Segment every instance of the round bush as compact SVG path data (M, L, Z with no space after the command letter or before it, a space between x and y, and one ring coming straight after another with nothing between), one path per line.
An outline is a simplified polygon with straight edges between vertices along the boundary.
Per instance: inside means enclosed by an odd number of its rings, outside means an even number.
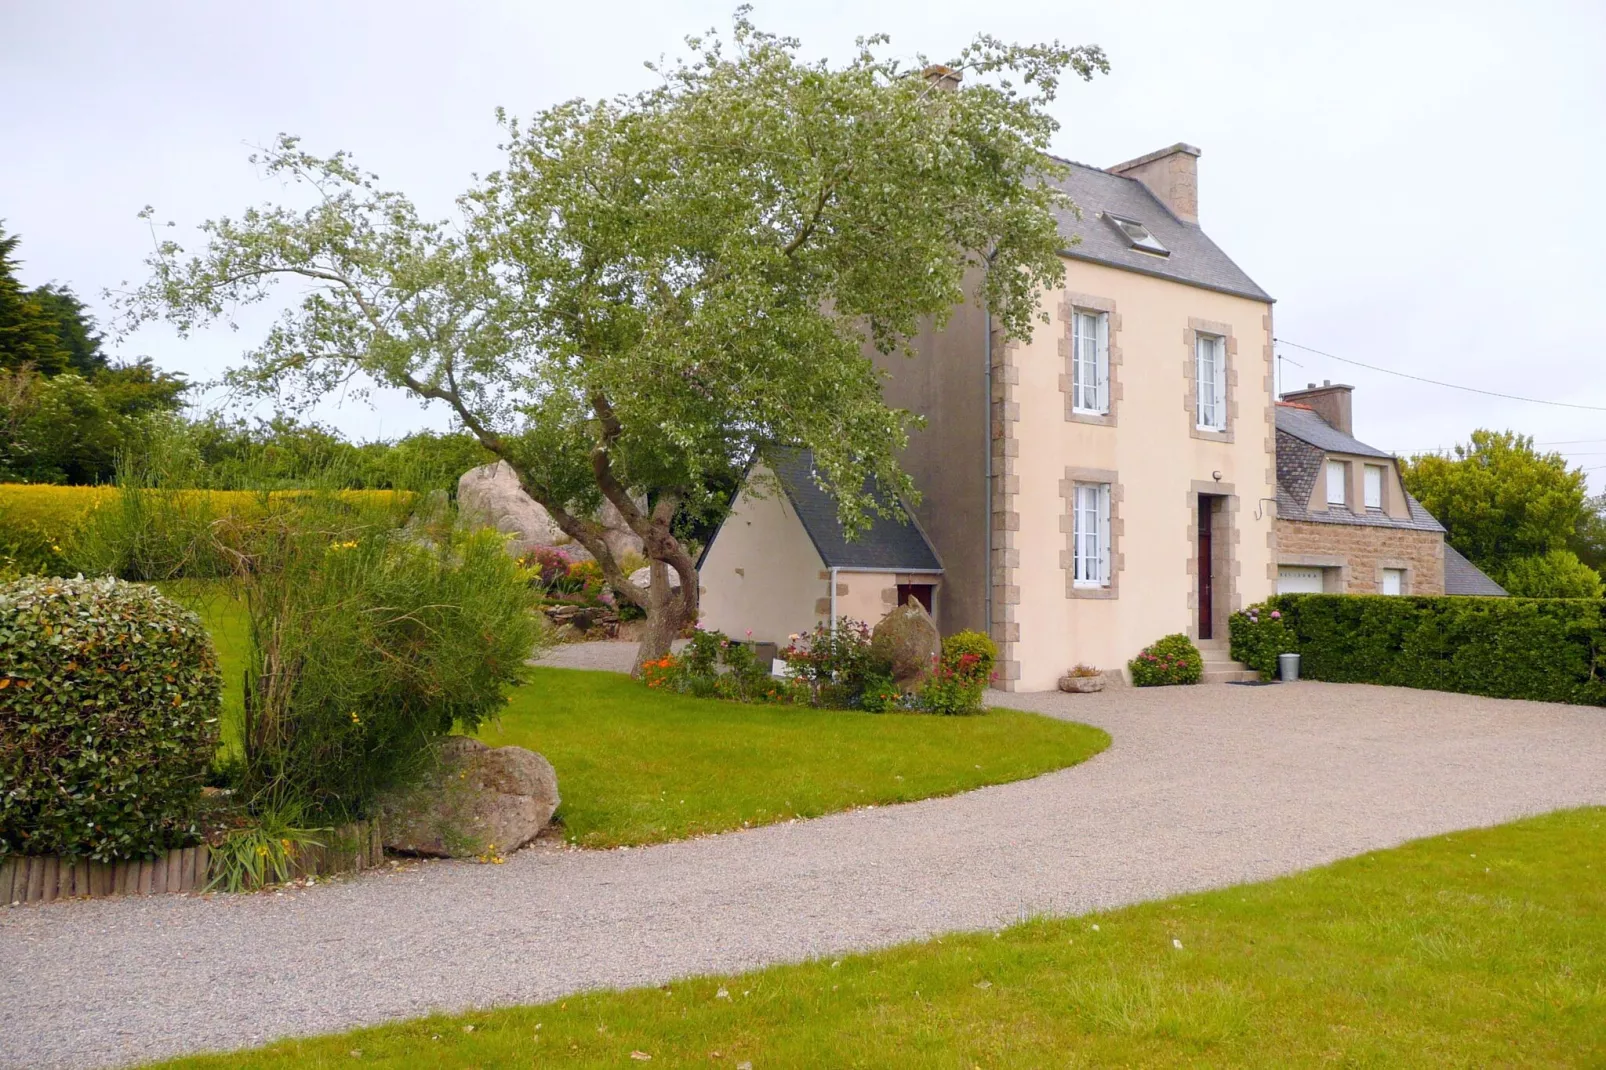
M0 586L0 785L0 854L56 854L105 861L146 856L197 841L196 811L205 774L217 745L221 682L215 651L198 618L149 587L112 579L70 580L29 577Z
M1128 665L1135 686L1156 686L1200 683L1203 671L1202 655L1185 634L1178 633L1164 637L1143 650Z

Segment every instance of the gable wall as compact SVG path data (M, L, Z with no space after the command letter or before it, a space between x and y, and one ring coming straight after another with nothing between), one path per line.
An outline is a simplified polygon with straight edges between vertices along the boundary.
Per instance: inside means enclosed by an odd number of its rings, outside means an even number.
M701 623L738 639L751 638L785 645L790 634L809 630L824 614L817 611L820 601L830 595L824 564L785 494L780 491L767 469L759 466L737 496L731 512L718 531L700 570Z

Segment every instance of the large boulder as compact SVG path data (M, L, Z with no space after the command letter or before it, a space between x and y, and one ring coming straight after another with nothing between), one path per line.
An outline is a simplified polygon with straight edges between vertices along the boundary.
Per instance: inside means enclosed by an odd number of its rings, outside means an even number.
M416 786L380 799L380 823L386 848L421 855L456 858L506 854L531 841L550 820L560 801L554 769L542 755L517 746L492 748L473 738L453 735L437 743L435 761L429 773Z
M907 603L892 610L872 629L871 650L879 658L889 663L894 681L903 690L912 690L929 675L935 660L941 653L941 640L937 627L929 614L919 602L911 597Z
M458 492L459 517L467 527L492 527L510 536L509 551L518 556L538 547L561 546L575 560L590 559L590 554L561 530L545 508L524 492L512 467L504 460L470 469L460 478ZM629 552L642 553L643 541L628 529L617 508L605 500L596 518L607 529L603 539L616 558Z

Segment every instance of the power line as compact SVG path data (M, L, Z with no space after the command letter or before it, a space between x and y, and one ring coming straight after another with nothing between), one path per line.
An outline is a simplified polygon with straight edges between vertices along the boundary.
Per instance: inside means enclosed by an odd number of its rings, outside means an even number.
M1273 338L1275 342L1317 355L1367 369L1437 386L1515 401L1590 411L1606 412L1606 406L1564 402L1514 395L1432 379L1335 355L1280 338Z

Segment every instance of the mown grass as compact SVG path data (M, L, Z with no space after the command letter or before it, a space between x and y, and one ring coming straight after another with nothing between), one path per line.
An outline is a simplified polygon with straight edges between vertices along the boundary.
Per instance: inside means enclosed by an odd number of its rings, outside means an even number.
M479 736L492 745L517 744L542 753L554 764L563 801L558 814L571 841L589 847L645 844L823 814L863 805L911 801L1029 777L1078 763L1106 748L1110 738L1101 730L1027 713L999 709L971 717L863 713L739 704L650 691L621 674L544 668L515 693L498 721L482 730Z
M163 1064L172 1068L479 1067L619 1067L641 1052L659 1066L845 1067L1202 1066L1599 1066L1606 1056L1606 811L1597 807L1431 839L1285 878L1072 919L1032 922L997 933L954 936L879 952L645 989L580 995L542 1005L422 1020Z
M1083 761L1108 746L1110 737L1099 729L1015 711L995 710L973 717L862 713L748 705L653 692L621 674L540 668L510 694L510 703L479 735L491 745L517 744L541 753L554 764L563 801L557 815L570 841L590 848L646 844L830 813L858 806L911 801L1039 775ZM243 707L241 678L249 633L243 607L213 584L181 583L160 585L203 617L218 647L224 674L224 748L239 749Z

